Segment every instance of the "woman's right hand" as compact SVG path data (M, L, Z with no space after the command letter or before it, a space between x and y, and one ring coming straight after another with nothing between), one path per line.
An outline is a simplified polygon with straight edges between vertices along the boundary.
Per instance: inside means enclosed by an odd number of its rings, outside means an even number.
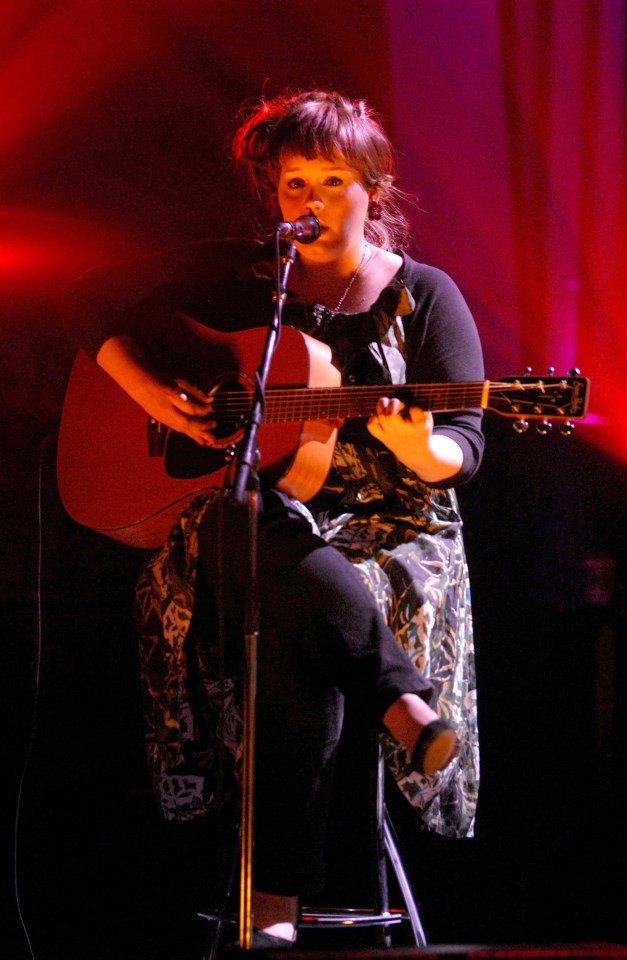
M184 379L177 378L167 383L151 369L138 345L127 336L114 336L103 344L97 355L97 362L146 412L151 418L205 446L214 446L213 431L217 425L211 417L212 407L212 397Z
M214 444L213 432L217 423L211 419L212 399L198 388L183 379L177 379L168 385L152 375L147 374L134 397L152 418L176 431L187 435L201 445L210 446Z

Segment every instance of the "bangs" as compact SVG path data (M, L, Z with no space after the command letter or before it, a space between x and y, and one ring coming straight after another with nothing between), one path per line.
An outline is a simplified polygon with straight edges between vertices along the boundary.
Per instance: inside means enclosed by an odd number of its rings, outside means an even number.
M277 141L269 151L282 163L287 154L300 155L311 161L319 156L331 161L340 156L356 169L362 169L366 144L363 141L363 132L357 130L352 117L345 113L341 115L334 106L330 105L322 111L319 104L305 103L297 114L284 118L282 125L275 130Z

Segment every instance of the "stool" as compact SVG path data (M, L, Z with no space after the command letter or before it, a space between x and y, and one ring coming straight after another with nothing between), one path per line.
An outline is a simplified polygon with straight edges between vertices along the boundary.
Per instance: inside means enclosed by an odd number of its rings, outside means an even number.
M368 835L367 839L370 895L359 907L302 905L299 926L299 946L314 939L317 932L330 931L355 931L372 928L377 947L392 946L392 929L402 924L409 927L414 947L424 948L427 943L418 908L398 848L396 835L384 801L385 764L378 739L373 733L365 747L368 759L367 780ZM238 885L239 849L239 824L235 813L230 843L220 867L221 887L224 892L217 910L200 910L197 915L212 924L203 960L217 960L227 928L237 929L237 918L233 903ZM388 867L393 871L403 902L402 908L392 909L389 902ZM349 748L352 754L354 750L349 737Z

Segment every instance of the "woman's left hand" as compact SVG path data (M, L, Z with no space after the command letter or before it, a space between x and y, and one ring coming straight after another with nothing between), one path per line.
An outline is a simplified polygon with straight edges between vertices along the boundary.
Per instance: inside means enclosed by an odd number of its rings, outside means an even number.
M406 456L409 455L413 459L421 446L427 447L433 431L433 415L417 407L407 408L399 398L381 397L378 402L376 413L369 420L367 425L370 433L386 445L401 460L406 461L401 452L407 446Z
M436 484L452 477L459 471L463 462L463 453L456 441L443 434L433 434L434 426L433 415L417 407L406 407L404 403L397 398L382 397L378 402L375 415L370 418L367 424L369 432L386 446L398 459L412 470L427 484Z

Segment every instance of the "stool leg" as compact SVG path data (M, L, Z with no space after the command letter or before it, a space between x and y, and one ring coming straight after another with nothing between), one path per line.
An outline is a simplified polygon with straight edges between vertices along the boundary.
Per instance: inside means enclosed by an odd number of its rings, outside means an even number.
M396 876L405 904L414 939L415 945L422 948L428 945L416 903L396 844L395 833L388 813L385 808L383 821L386 851Z
M376 914L383 915L389 913L389 892L387 876L387 869L385 825L384 778L384 761L378 738L375 734L371 739L371 767L375 772L370 783L370 834L372 847L370 860L372 889L374 894L374 910ZM384 925L379 928L379 938L382 946L391 946L391 936L389 927Z

